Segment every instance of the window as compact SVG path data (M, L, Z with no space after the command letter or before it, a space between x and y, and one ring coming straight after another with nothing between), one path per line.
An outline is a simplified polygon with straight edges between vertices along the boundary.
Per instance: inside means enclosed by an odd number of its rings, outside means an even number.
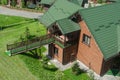
M58 54L58 48L54 47L54 54Z
M82 42L86 44L86 45L90 45L90 37L84 34L83 33L83 38Z

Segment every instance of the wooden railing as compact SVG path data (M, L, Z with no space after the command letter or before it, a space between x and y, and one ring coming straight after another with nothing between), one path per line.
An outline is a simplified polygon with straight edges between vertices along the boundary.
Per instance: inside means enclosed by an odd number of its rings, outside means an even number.
M66 42L65 42L59 38L57 37L59 36L53 36L54 40L60 43L65 46Z
M25 41L19 42L12 44L7 44L7 52L8 50L7 54L8 53L11 55L24 52L37 48L43 45L56 42L60 43L60 45L65 46L70 45L66 43L68 42L65 41L65 42L62 40L61 40L57 37L53 35L49 34L47 35L45 35L40 37L36 37L36 38Z
M44 40L50 39L52 37L49 33L49 35L45 35L40 37L36 37L36 38L25 41L15 43L11 44L7 44L7 50L11 50L17 48L24 46L29 45L33 43L40 42Z

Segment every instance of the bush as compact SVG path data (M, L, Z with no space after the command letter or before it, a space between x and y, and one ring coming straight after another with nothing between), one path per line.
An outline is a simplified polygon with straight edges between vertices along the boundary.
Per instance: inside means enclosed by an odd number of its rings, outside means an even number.
M9 4L8 3L8 1L6 0L0 0L0 4L5 5Z
M51 71L55 71L59 69L57 68L53 65L43 64L43 68Z
M43 63L43 68L51 71L55 71L59 69L57 68L53 65L52 64L50 65Z
M16 0L12 0L11 5L11 6L15 7L17 4Z
M47 64L49 60L45 55L43 58L43 64Z
M97 2L101 4L103 1L104 0L97 0Z
M21 1L22 5L21 3L22 8L25 8L26 6L24 0Z
M78 74L84 73L84 71L80 69L78 63L75 63L72 67L72 72L76 75L80 75Z
M57 68L52 64L49 65L48 63L49 59L45 56L44 58L43 56L43 68L51 71L55 71L59 69Z

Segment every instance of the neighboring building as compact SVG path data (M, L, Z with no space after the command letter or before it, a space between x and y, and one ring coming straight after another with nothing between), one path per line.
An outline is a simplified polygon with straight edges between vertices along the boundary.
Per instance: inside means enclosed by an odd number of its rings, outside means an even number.
M108 70L116 64L112 62L118 57L120 57L120 3L116 3L104 5L103 6L90 8L84 9L78 5L77 5L66 0L57 0L44 15L40 18L40 22L44 24L46 27L48 31L48 34L52 34L55 38L55 42L50 44L49 45L49 53L48 53L51 58L55 58L63 64L63 65L73 61L77 59L78 60L82 62L91 69L97 73L97 74L102 75ZM120 69L120 66L116 67Z
M50 8L52 5L52 3L53 5L56 0L41 0L40 3L42 6L43 7Z
M41 4L43 8L47 9L51 7L57 0L41 0L40 3ZM84 4L89 2L87 1L89 0L67 0L73 3L78 5L79 6L85 7L84 6ZM66 0L64 0L64 1L65 1Z
M30 5L36 5L38 1L39 2L41 0L8 0L8 6L12 6L10 5L15 4L15 6L21 7L23 5L28 7Z

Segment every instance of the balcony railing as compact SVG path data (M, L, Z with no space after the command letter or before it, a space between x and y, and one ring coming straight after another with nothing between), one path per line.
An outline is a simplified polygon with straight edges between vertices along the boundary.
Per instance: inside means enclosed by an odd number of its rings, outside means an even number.
M49 35L39 36L41 37L36 37L36 38L25 41L15 43L11 44L7 44L7 50L11 50L17 48L24 46L29 45L33 43L40 42L46 40L48 40L53 37L52 36L50 33Z
M63 45L67 44L66 43L65 41L58 36L53 36L54 40L62 44Z
M7 51L10 51L11 53L12 54L19 53L34 49L40 47L40 46L52 43L54 43L64 48L64 47L72 45L72 42L68 40L65 36L57 36L50 34L46 35L40 37L36 37L36 38L25 41L18 42L13 44L8 44L7 47Z
M54 40L58 43L65 47L68 46L75 44L77 41L73 39L72 40L67 38L68 37L62 36L57 36L53 35Z

